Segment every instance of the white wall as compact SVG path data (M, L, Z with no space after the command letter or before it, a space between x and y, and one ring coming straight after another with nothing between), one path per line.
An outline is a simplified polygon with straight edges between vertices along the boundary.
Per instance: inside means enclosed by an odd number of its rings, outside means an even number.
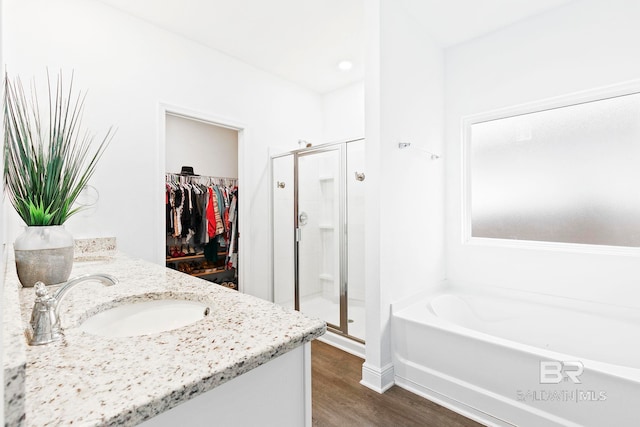
M166 130L165 136L166 146L165 172L180 173L182 166L192 166L197 175L208 176L238 178L238 131L183 117L167 114L165 122Z
M323 142L335 142L361 138L364 136L365 126L365 104L364 80L327 93L322 96L323 116Z
M640 263L637 256L600 255L572 252L462 245L461 146L460 121L463 116L640 78L640 58L637 54L640 37L640 2L621 0L606 1L584 0L532 18L486 36L450 49L446 53L446 124L447 146L446 156L447 206L447 275L453 284L473 283L580 298L596 301L640 307Z
M366 59L367 75L365 83L367 191L366 196L366 281L367 290L366 361L363 370L363 383L375 389L385 388L393 380L389 327L391 303L437 285L444 278L443 237L443 161L430 161L429 155L416 150L398 150L398 141L411 142L412 146L440 154L443 149L443 52L413 19L398 3L391 0L366 2L365 19L370 36Z
M6 245L4 245L5 229L4 213L5 211L4 196L0 201L0 249L0 265L4 266L5 260L5 255ZM3 368L0 372L0 382L2 389L0 396L2 403L0 406L0 425L5 425L4 412L4 404L5 400L4 395L4 387L5 383L4 378L4 352L0 350L0 364ZM0 65L4 65L4 38L1 30L0 33ZM5 28L3 0L0 0L0 27ZM0 275L0 295L4 295L4 274ZM3 342L3 331L4 329L3 325L0 329L0 342ZM3 151L0 155L0 164L4 164ZM4 312L3 310L4 301L0 301L0 312ZM4 135L4 124L1 126L3 135ZM3 267L0 271L4 272L4 267ZM2 88L2 93L4 93Z
M93 235L115 235L120 249L132 255L159 262L164 239L162 210L164 158L159 146L160 102L241 123L244 127L244 174L240 169L241 205L245 215L245 226L241 231L241 241L247 242L244 253L245 291L263 297L268 296L269 248L268 236L269 230L268 147L297 148L297 139L320 140L322 132L322 108L320 96L220 53L160 29L95 1L67 0L10 0L5 2L6 17L3 28L6 49L5 58L9 72L28 80L35 75L42 80L46 65L53 73L61 67L67 72L74 68L76 88L90 89L85 111L85 125L98 133L103 132L112 124L118 127L117 135L100 163L93 182L100 192L100 204L92 220L78 217L68 221L68 228L78 237Z

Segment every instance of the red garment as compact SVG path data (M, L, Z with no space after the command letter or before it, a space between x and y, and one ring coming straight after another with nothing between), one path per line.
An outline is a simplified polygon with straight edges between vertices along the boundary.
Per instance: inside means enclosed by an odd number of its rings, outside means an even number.
M223 220L225 225L225 229L224 238L227 245L228 246L229 245L231 229L230 224L231 226L229 219L229 207L227 206L224 211Z
M209 237L212 238L215 236L216 230L216 218L214 210L213 191L210 186L208 189L209 196L209 200L207 205L206 214L207 219L208 223L207 229Z

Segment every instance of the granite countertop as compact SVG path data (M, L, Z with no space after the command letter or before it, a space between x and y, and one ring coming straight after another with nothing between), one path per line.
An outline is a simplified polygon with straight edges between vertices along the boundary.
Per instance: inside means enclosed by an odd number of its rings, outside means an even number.
M64 336L61 341L41 346L28 346L24 336L35 297L33 288L20 288L12 261L8 261L5 283L5 294L15 299L5 299L4 326L4 369L16 374L15 379L5 377L6 399L10 406L5 414L7 422L20 419L20 410L25 414L24 425L33 426L84 425L135 425L232 379L323 334L327 328L323 320L309 318L266 301L219 286L151 263L118 254L114 256L88 257L88 261L75 262L72 276L91 273L107 273L119 278L119 285L104 286L96 282L83 283L71 290L61 304L60 313ZM193 300L206 303L211 309L210 315L195 323L172 331L135 337L111 338L92 336L76 328L84 319L97 312L121 303L164 297ZM11 306L19 299L20 311ZM24 385L23 394L20 389L22 380Z

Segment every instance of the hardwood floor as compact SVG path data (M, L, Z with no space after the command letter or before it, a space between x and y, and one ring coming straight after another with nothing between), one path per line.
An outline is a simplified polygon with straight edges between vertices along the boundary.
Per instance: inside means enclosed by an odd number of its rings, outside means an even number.
M382 395L359 384L363 360L355 356L316 340L312 344L312 403L313 427L355 427L364 426L397 427L401 426L432 427L482 426L477 423L399 387L394 386Z

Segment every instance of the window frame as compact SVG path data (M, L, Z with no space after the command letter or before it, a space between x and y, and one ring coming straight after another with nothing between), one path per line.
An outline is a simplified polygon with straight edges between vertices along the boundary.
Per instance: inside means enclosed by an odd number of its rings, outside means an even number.
M640 94L640 79L626 82L558 96L465 116L461 120L461 164L462 178L461 182L462 208L462 245L484 246L583 253L635 256L640 258L640 247L617 246L577 243L538 241L483 237L472 237L471 174L471 127L478 123L575 105L627 95Z

